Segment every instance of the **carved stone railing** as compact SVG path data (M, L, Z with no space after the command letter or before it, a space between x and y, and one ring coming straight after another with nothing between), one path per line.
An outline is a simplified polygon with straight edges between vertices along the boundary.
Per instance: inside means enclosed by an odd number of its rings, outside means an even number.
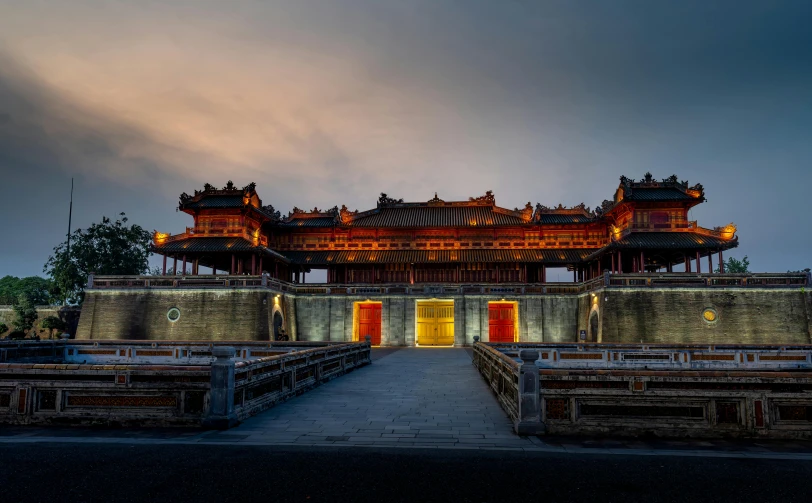
M356 343L252 343L248 342L216 343L187 342L183 343L129 341L62 341L26 341L0 342L0 423L21 424L128 424L140 426L199 425L214 428L226 428L277 403L370 362L370 342Z
M341 375L356 368L371 363L371 346L368 336L366 342L339 344L299 351L285 355L273 356L235 363L235 381L233 399L236 417L241 420Z
M608 286L613 287L756 287L804 287L810 285L810 277L808 273L792 273L782 274L758 273L736 274L662 273L640 274L634 273L628 274L609 274Z
M514 423L517 433L641 435L649 434L666 436L812 438L812 375L809 356L812 346L717 346L506 344L485 344L476 342L474 346L474 364L496 394L500 403ZM725 369L710 369L715 365Z
M488 345L478 342L479 337L475 335L475 343L473 347L473 362L496 396L501 406L515 424L519 419L519 376L520 364L508 356Z
M258 288L297 295L358 295L363 296L392 295L492 295L509 296L531 294L580 294L606 287L737 287L747 288L770 287L799 288L809 286L812 282L808 273L769 274L765 273L730 274L664 273L636 274L611 274L607 272L597 278L577 283L498 283L476 284L443 283L393 284L332 284L290 283L263 276L226 275L130 276L90 276L87 290L124 289L244 288Z
M539 356L535 363L540 368L569 369L617 369L632 370L636 369L683 370L812 370L812 345L741 345L735 344L697 345L647 344L596 344L490 343L491 347L518 362L520 351L527 349L538 350Z

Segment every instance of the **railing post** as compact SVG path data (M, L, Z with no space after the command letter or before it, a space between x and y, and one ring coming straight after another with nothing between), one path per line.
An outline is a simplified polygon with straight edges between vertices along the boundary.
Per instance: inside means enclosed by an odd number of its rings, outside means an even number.
M92 289L93 287L95 273L94 272L90 272L88 275L88 278L86 288L88 289Z
M234 410L235 380L235 364L232 359L235 355L235 348L228 346L214 346L211 353L216 359L211 365L211 384L209 410L207 415L203 420L203 426L215 429L227 429L235 426L240 423Z
M541 410L539 372L535 362L540 356L538 350L521 350L518 355L522 361L519 371L518 394L518 417L514 425L515 432L520 435L537 435L545 432L545 426L541 419Z

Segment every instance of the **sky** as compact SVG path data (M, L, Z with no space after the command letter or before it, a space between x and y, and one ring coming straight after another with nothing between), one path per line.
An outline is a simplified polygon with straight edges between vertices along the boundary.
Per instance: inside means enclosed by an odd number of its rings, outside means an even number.
M290 209L341 206L363 210L373 207L380 192L410 201L467 199L493 189L498 206L597 204L612 197L621 175L639 179L646 173L704 184L707 200L689 216L705 228L737 223L740 246L727 255L749 257L752 270L775 272L812 267L811 199L812 173L812 1L798 1L466 0L180 1L0 0L0 253L0 275L41 275L44 262L67 232L71 177L75 179L73 229L122 212L145 229L179 234L193 221L175 210L179 194L233 180L239 187L255 181L261 198L286 214Z

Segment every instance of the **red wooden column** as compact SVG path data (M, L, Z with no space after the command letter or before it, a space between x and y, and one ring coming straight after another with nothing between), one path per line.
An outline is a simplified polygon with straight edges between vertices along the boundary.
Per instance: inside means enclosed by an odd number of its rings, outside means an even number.
M236 259L235 254L232 254L231 259L231 265L230 274L233 275L234 275L236 271L235 268Z
M547 282L546 273L546 265L542 265L541 268L541 281L542 283L546 283Z
M611 255L611 270L614 275L616 272L616 264L615 255L613 252Z
M186 265L187 261L185 253L182 258L182 266L183 270L182 274L185 275L186 273Z
M256 255L254 254L252 254L251 259L251 275L257 275L256 268L257 263L256 262Z
M712 260L712 253L709 253L708 258L708 269L709 267L708 274L713 273Z
M622 251L618 250L617 255L617 270L618 274L622 274L623 273L622 262L622 257L621 252Z
M691 271L691 264L687 254L682 254L684 255L685 271L685 272L690 273Z
M718 258L720 273L723 274L725 273L723 255L723 253L721 249L718 253Z
M276 279L280 279L279 276L279 264L277 261L275 264L275 277Z
M701 259L700 253L698 250L696 253L696 267L697 271L695 271L699 274L701 274Z
M264 257L260 256L259 261L259 267L258 274L262 274L263 268L263 258Z
M641 273L645 273L645 257L644 252L642 249L640 253L639 266L639 272Z
M198 271L199 259L197 258L195 258L192 263L192 275L198 275Z
M672 273L672 264L670 260L669 260L667 264L667 271L668 273Z
M177 275L177 255L173 255L173 274L176 275Z
M163 270L162 275L165 276L166 276L167 270L167 256L165 253L163 256Z

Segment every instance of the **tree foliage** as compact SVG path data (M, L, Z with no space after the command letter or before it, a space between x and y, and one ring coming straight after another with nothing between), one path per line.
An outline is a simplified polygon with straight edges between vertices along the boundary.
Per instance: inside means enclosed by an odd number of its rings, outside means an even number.
M749 261L748 256L745 255L741 261L733 257L729 257L725 260L724 265L725 269L725 273L740 273L738 274L750 273L749 266L750 265ZM718 266L715 271L716 273L720 273L720 269Z
M40 324L41 328L49 330L49 338L53 338L54 331L62 331L66 330L67 326L65 322L56 316L49 316L44 318Z
M13 307L15 314L15 318L13 322L16 331L24 331L32 329L34 324L38 317L38 314L34 303L30 297L21 293Z
M68 255L67 242L57 245L45 265L44 271L50 275L56 287L56 294L70 303L81 303L84 297L84 287L91 272L100 275L139 275L149 272L148 259L150 255L151 234L136 224L128 226L125 214L121 213L119 218L114 221L107 217L103 217L101 223L94 223L87 230L77 229L71 236L70 256Z
M18 298L22 294L26 295L35 305L46 305L54 303L57 300L53 298L54 283L48 279L36 276L21 278L8 275L0 279L0 305L12 305L16 303Z
M8 331L8 327L5 323L1 322L0 323L0 334L4 333Z

